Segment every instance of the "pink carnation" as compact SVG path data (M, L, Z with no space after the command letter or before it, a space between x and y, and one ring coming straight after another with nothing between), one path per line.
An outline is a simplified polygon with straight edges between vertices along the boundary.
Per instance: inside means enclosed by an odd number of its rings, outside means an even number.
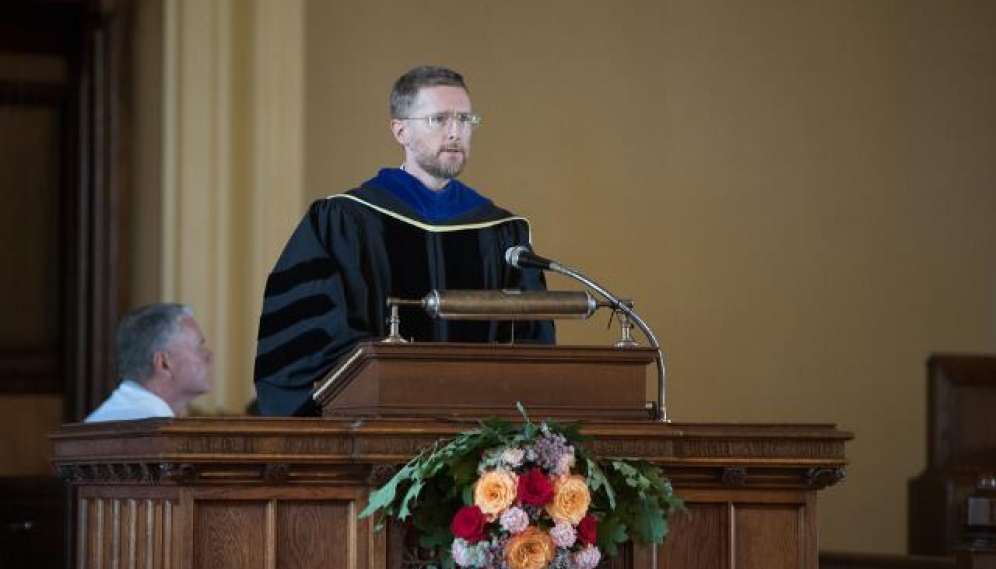
M575 464L575 459L572 447L568 447L569 452L564 453L558 456L555 468L553 469L552 474L556 476L568 474Z
M524 510L518 507L511 507L500 515L500 525L507 531L513 534L517 534L525 530L529 523L529 516Z
M577 535L574 529L570 524L564 523L557 523L554 527L550 529L549 534L556 546L560 548L569 548L573 546L577 539Z
M600 550L596 546L590 545L579 551L574 554L574 561L578 568L579 569L594 569L598 564L601 558Z

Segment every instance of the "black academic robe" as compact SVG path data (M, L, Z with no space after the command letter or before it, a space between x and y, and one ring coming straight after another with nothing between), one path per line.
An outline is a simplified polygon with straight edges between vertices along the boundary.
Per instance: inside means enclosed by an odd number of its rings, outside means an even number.
M265 415L312 415L316 410L310 396L315 384L359 341L387 336L387 297L419 300L432 290L487 289L545 290L545 279L540 271L515 269L504 263L504 253L510 246L530 244L529 222L489 203L442 223L429 224L407 205L384 190L368 185L341 195L315 201L297 227L268 278L259 329L254 378L260 411ZM510 339L513 323L432 320L419 308L401 309L401 335L419 341L470 342L498 342ZM515 322L514 341L554 342L553 322Z

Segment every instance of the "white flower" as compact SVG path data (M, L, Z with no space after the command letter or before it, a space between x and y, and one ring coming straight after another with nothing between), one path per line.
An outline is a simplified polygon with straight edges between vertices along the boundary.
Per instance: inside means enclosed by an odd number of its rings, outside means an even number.
M465 540L457 537L453 542L451 549L454 562L461 567L470 568L479 568L483 566L487 556L487 542L482 542L472 545Z
M574 554L574 560L578 568L579 569L594 569L598 564L601 558L601 554L597 547L593 545L590 545L579 551Z
M519 448L508 448L501 454L501 459L509 468L516 468L522 465L522 463L525 457L525 451Z
M516 507L511 507L501 514L500 519L500 526L511 534L516 534L522 532L529 524L529 516L523 509Z

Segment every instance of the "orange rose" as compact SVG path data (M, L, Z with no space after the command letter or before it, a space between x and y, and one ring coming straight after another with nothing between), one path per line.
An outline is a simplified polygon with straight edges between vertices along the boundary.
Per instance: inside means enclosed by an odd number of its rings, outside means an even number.
M590 495L585 478L578 475L557 477L554 483L554 496L552 501L546 506L546 510L555 521L576 526L586 514L590 503Z
M534 526L530 526L525 530L509 539L505 546L505 560L511 569L544 569L554 558L556 551L556 547L549 535Z
M481 511L492 519L504 511L514 502L516 495L517 479L511 472L502 470L488 471L475 483L473 492L475 505L479 507Z

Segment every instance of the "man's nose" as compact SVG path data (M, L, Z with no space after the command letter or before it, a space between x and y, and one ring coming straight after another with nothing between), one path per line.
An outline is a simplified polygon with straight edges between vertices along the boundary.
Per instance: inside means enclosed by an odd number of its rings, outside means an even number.
M444 126L446 134L450 138L459 138L465 127L455 116L449 117Z

